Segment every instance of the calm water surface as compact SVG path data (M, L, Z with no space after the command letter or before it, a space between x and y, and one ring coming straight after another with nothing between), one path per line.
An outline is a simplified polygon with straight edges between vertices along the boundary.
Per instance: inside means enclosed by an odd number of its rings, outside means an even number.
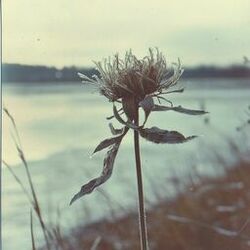
M3 84L3 98L4 104L15 118L22 142L23 149L28 160L36 189L47 221L55 221L58 207L62 212L61 217L62 228L66 231L73 227L78 223L88 223L101 217L110 215L110 208L107 202L107 195L112 201L112 205L119 212L121 208L130 209L135 208L136 203L134 162L132 147L132 133L122 143L115 165L113 176L102 188L104 195L97 191L69 207L69 201L73 194L90 178L95 177L101 172L104 152L89 158L93 150L100 141L110 136L106 117L111 115L112 105L96 92L92 87L79 84L45 84L41 85ZM250 102L250 85L249 80L226 80L209 79L203 80L184 81L185 92L181 94L174 94L169 97L174 104L195 109L204 108L210 112L207 116L189 116L171 112L161 112L152 114L148 121L148 127L155 126L170 130L177 130L185 135L199 135L198 139L179 145L154 145L148 142L142 141L142 155L147 197L152 202L156 200L155 189L163 190L160 195L165 197L173 195L174 191L168 184L168 180L174 175L182 176L183 180L192 171L194 165L201 174L218 174L215 152L223 157L229 162L234 162L235 156L230 152L227 138L235 142L243 150L250 145L235 129L247 119L246 112ZM3 250L24 249L31 249L29 221L30 206L25 196L16 182L7 170L3 167L3 215ZM8 119L4 115L3 122L4 129L3 136L4 143L3 150L3 157L5 161L12 165L16 173L26 185L27 180L17 155L11 134L13 133L12 127ZM38 243L42 242L40 229L36 222L35 227L36 238ZM114 125L121 127L118 123L114 121Z

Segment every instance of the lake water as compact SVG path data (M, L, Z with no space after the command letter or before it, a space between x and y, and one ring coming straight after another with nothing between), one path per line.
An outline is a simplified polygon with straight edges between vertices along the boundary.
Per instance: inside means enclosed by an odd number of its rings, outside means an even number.
M77 202L72 206L68 205L72 195L78 191L81 185L101 173L104 153L100 153L90 158L92 151L100 141L111 136L106 118L112 114L112 106L90 86L73 83L71 84L36 84L32 85L18 84L3 84L3 102L15 119L20 135L23 147L46 220L54 222L56 218L56 209L60 209L62 226L65 232L79 223L85 224L104 216L110 216L110 205L119 212L124 209L132 209L136 208L135 175L134 162L132 146L133 140L131 132L122 143L115 164L113 175L103 188ZM155 190L161 190L159 195L170 198L174 193L167 181L174 175L182 176L183 180L192 171L194 164L199 173L212 175L220 173L219 167L216 171L216 159L215 152L229 162L233 162L237 159L232 153L228 144L228 140L235 142L243 152L249 145L249 140L241 133L237 132L236 128L249 118L246 113L250 104L250 79L238 80L212 79L184 81L185 91L181 94L172 94L169 98L174 104L194 109L204 108L211 113L205 116L189 116L172 112L163 112L153 113L148 120L148 127L157 126L164 129L177 130L187 136L192 135L200 135L197 139L184 144L174 145L157 145L141 140L142 161L147 199L152 202L157 200ZM31 249L30 228L30 206L19 186L6 168L3 168L2 185L2 202L3 250L22 249ZM3 121L3 159L11 165L16 173L27 187L27 180L16 151L12 136L13 130L9 120L5 115ZM38 243L43 242L39 226L35 222L35 235ZM116 128L121 126L114 121Z

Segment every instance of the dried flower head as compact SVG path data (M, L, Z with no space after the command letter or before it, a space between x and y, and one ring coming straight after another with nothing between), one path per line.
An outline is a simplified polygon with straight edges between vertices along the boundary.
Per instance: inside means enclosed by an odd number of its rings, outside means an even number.
M139 101L143 100L145 96L155 94L155 95L160 94L165 90L175 85L177 82L183 71L180 66L180 63L174 67L174 73L167 66L165 58L158 49L149 49L149 55L144 57L143 59L139 59L133 54L131 50L126 53L123 61L117 53L112 60L110 57L103 62L95 62L97 69L100 73L100 77L96 76L95 75L93 80L81 74L79 75L85 80L97 84L100 90L100 93L107 97L111 101L116 101L120 99L131 97L135 98ZM172 72L172 76L169 76Z
M171 67L167 66L166 60L162 53L157 49L149 49L149 54L140 60L133 54L131 50L126 53L123 61L118 54L101 62L95 62L100 76L95 75L90 78L84 74L78 73L84 82L91 83L98 87L101 94L108 98L109 102L113 102L113 115L106 119L111 119L116 118L124 127L120 129L115 129L111 123L110 126L111 133L116 137L109 138L101 142L94 151L95 153L106 148L110 148L104 161L104 166L101 176L92 180L88 183L82 186L81 190L72 198L71 203L82 196L93 191L98 186L105 182L111 175L115 158L117 154L121 141L129 129L135 130L145 139L155 143L183 143L195 137L195 136L186 137L176 131L170 131L161 129L157 127L145 128L146 122L151 112L156 111L174 111L190 115L199 115L207 113L199 110L192 110L184 108L180 106L174 106L171 101L162 96L163 95L175 92L183 92L183 88L173 89L183 72L179 61ZM138 117L139 107L145 112L145 119L142 125L138 124ZM168 105L161 105L160 100L166 101ZM159 103L160 105L155 104L155 98ZM118 110L116 104L121 105Z

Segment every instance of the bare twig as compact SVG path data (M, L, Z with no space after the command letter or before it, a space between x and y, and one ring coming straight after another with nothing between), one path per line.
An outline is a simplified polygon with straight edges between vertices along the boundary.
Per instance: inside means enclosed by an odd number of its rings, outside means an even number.
M30 228L31 234L32 246L32 250L36 250L35 241L34 236L33 225L33 221L32 210L30 210Z
M17 127L15 121L14 117L12 116L6 107L4 107L4 111L7 116L10 120L12 124L14 131L13 139L19 156L25 168L26 175L28 179L30 191L31 191L31 198L21 181L14 172L9 165L4 162L4 163L8 168L23 190L27 196L37 216L43 232L47 248L48 250L52 249L50 247L49 241L50 233L45 224L42 216L40 207L38 199L35 190L32 178L29 169L28 164L23 151L22 148L21 142Z

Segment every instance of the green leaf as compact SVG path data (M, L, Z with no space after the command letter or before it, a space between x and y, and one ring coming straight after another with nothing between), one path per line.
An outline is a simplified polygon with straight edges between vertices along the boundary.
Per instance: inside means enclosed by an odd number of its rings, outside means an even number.
M140 129L140 135L147 140L158 144L161 143L166 143L170 144L183 143L196 137L198 136L192 136L186 137L180 133L176 131L173 131L163 130L157 127L154 127L150 128Z
M109 151L108 151L103 163L103 169L101 175L98 177L93 179L86 184L82 186L79 192L73 196L73 197L70 202L70 205L77 200L83 196L87 194L90 194L94 189L102 184L108 180L112 174L114 163L120 144L120 141L119 143L115 143Z
M203 115L208 113L208 112L201 110L196 110L184 108L182 106L172 107L160 105L154 105L154 107L152 111L167 111L171 110L177 112L186 114L191 115Z

